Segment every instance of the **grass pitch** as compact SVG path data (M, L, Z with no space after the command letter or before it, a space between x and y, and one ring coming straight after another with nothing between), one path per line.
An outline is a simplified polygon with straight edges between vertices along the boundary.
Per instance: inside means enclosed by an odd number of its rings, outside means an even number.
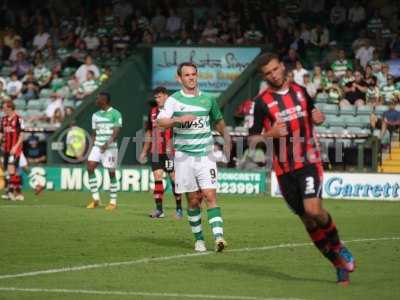
M325 200L325 204L337 222L341 237L345 240L356 258L358 267L351 277L351 285L346 288L336 286L334 270L311 244L299 221L287 208L282 200L261 196L219 196L219 202L223 211L225 235L230 247L222 254L210 252L204 255L194 254L192 235L186 219L178 221L173 219L174 205L172 197L168 195L165 200L167 218L158 220L149 219L147 215L154 208L150 193L120 193L118 210L108 213L103 208L92 210L84 209L90 194L81 192L45 192L40 198L28 193L23 203L0 201L0 299L204 299L236 299L241 300L282 299L400 299L400 203L355 201ZM209 249L213 248L210 229L203 215L203 225Z

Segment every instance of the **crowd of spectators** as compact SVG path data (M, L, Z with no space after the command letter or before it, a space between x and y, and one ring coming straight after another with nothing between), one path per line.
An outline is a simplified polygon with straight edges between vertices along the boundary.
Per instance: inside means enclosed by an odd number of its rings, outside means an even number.
M390 0L378 1L291 0L287 1L242 0L230 1L205 0L147 1L106 0L80 1L71 0L67 3L56 1L23 1L5 2L0 11L0 102L10 98L26 108L23 114L28 124L53 124L56 128L76 106L111 76L111 69L107 64L113 61L121 62L138 44L145 45L254 45L261 46L264 51L275 51L281 55L288 69L288 77L306 88L310 95L317 97L327 97L329 103L336 103L341 107L350 106L375 105L398 101L400 88L385 62L400 56L399 13L399 2ZM29 104L37 100L43 100L41 107Z

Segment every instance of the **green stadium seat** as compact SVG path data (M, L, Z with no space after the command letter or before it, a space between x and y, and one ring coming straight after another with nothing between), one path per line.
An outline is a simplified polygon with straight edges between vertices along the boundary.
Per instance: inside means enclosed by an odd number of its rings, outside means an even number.
M375 114L379 116L382 116L384 112L388 110L389 109L387 105L379 105L375 107Z
M24 110L26 107L26 101L23 99L16 99L12 102L14 102L16 110Z
M345 122L345 121L343 116L339 116L327 114L326 117L325 125L329 126L329 129L331 129L331 127L335 127L339 126L340 127L344 126Z
M321 103L317 102L316 104L315 102L315 107L321 110L322 111L323 111L324 103Z
M370 116L373 111L373 108L371 106L365 105L363 106L359 106L356 111L356 114L359 115L366 115Z
M26 110L26 116L29 117L39 116L43 114L43 111L36 109L30 109Z
M351 105L353 106L346 106L341 108L340 111L340 115L344 115L347 116L349 115L354 116L356 114L356 110L355 106Z
M337 115L338 113L338 105L334 104L324 104L322 107L321 111L327 114L332 114Z
M316 97L315 101L317 102L315 103L327 103L328 101L328 95L323 93L319 93Z
M41 97L39 98L49 98L53 92L51 89L42 89L40 92L39 96Z
M370 128L370 116L368 115L360 115L362 116L357 116L358 120L359 119L362 126L360 127L365 128Z
M346 127L363 127L363 124L359 116L349 115L345 116L343 116L344 123Z
M64 107L68 107L69 106L74 108L75 106L75 101L73 100L64 100L63 105L64 103Z
M74 72L75 74L76 69L74 68L68 67L64 69L63 68L61 75L61 76L65 78L69 78Z
M31 100L29 101L28 101L26 106L27 110L41 110L42 108L42 106L41 101L37 100Z

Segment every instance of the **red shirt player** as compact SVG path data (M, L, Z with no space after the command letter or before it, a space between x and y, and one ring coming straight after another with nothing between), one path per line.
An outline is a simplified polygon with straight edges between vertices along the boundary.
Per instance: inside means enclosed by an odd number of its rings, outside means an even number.
M164 218L163 206L162 204L164 192L163 179L164 171L168 174L171 180L172 187L176 202L176 218L181 219L183 216L183 212L181 204L182 195L175 192L173 161L170 156L172 155L172 129L163 129L157 127L157 117L165 102L169 96L165 87L158 87L152 92L157 104L150 109L145 135L145 140L140 157L140 162L145 163L147 159L147 155L150 149L151 159L151 166L154 178L155 185L153 193L156 206L155 211L150 214L150 217L155 218Z
M21 193L21 178L17 171L19 164L19 160L22 152L23 136L22 132L23 130L23 122L20 116L16 113L14 104L10 101L7 101L3 103L2 107L4 114L1 120L0 131L0 135L3 140L3 168L8 172L7 192L6 197L12 200L24 200L23 196Z
M283 197L291 209L299 216L311 238L316 246L326 258L330 260L336 269L338 283L345 285L349 284L349 272L353 271L355 266L354 259L349 251L340 240L337 229L330 215L322 206L322 175L323 171L318 147L314 136L313 125L323 123L325 119L324 115L314 107L313 101L302 86L286 82L285 67L276 54L263 54L259 59L259 66L263 79L267 81L269 88L256 98L254 112L254 124L250 131L250 135L261 135L270 142L274 153L273 165ZM255 138L251 136L250 141Z

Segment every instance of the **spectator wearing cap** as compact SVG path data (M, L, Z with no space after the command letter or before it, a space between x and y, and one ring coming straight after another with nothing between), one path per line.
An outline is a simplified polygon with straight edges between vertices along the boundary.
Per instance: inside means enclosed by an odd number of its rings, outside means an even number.
M87 78L88 71L92 71L94 73L94 77L95 79L99 77L100 75L99 69L93 62L92 56L91 55L87 55L85 58L85 60L84 64L81 65L76 72L75 75L81 85L85 80L86 82Z
M28 139L25 144L24 149L24 153L29 163L29 164L34 165L44 163L46 162L46 152L43 145L40 145L39 139L37 136L33 135L28 138Z

